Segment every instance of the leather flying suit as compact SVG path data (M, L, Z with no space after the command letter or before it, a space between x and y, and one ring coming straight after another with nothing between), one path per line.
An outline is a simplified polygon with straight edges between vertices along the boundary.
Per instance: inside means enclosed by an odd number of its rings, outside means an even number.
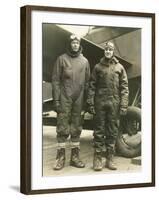
M105 147L111 146L111 145L115 144L116 139L118 134L119 118L119 110L123 108L128 108L128 93L129 95L128 86L128 81L127 76L125 70L118 60L114 57L108 60L104 57L103 57L98 64L94 67L91 78L90 83L89 92L87 102L89 105L93 105L95 108L95 113L96 113L94 117L95 121L94 140L94 145L97 152L105 151Z
M82 130L82 118L81 113L83 109L84 103L84 96L86 96L88 88L90 73L90 69L88 61L79 51L77 54L71 54L71 52L68 52L58 57L53 69L52 81L53 93L53 99L60 102L60 106L61 112L57 113L57 139L58 143L64 143L70 134L72 142L79 142L80 135Z

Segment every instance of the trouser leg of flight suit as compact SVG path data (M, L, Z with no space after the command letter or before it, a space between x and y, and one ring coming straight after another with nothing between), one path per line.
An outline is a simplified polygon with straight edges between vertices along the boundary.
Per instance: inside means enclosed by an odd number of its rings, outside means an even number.
M94 138L93 140L94 144L95 151L97 152L101 152L105 150L105 139L104 141L105 133L105 112L102 102L99 105L98 102L95 106L95 109L96 113L94 117L95 125L95 129L93 134Z
M78 147L79 145L79 140L82 129L81 119L81 115L83 99L83 93L82 91L78 97L79 98L74 99L70 97L69 97L65 94L61 94L60 104L61 108L61 113L58 113L57 118L57 139L58 143L65 143L70 134L71 138L71 141L77 144Z
M109 104L109 105L106 110L106 122L105 131L106 129L105 134L106 134L105 141L106 147L107 149L111 149L113 152L114 150L115 145L119 130L119 103L114 100Z
M81 115L83 104L83 91L81 91L80 94L77 99L73 100L71 115L70 131L71 139L72 143L74 143L74 145L79 143L81 133L82 129L82 124L83 120L82 118L83 116Z
M71 98L67 97L66 94L61 93L60 100L60 102L61 112L57 114L57 129L56 127L57 135L57 139L58 143L65 143L67 139L69 136L70 131L70 127L69 123L70 125L71 116L72 102Z
M96 111L95 120L94 142L94 146L97 152L98 151L105 151L108 148L114 146L116 139L118 135L118 117L119 103L112 99L108 101L102 101L95 106ZM106 146L106 149L105 148Z
M106 149L106 155L105 155L107 159L106 160L106 165L105 165L108 169L113 170L117 170L117 167L115 163L114 162L115 147L116 140L118 135L119 123L118 117L119 109L119 104L115 101L113 99L112 103L110 103L108 108L107 110L106 119L107 117L106 130L106 135L105 139Z

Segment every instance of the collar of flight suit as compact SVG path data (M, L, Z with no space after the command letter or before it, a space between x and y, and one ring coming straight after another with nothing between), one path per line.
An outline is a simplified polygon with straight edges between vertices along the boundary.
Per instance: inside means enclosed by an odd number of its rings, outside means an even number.
M81 45L78 52L74 52L70 49L72 48L70 46L67 50L67 54L72 57L78 57L82 52L82 47Z
M114 56L110 59L106 59L105 57L101 58L100 63L107 66L112 65L110 64L115 64L119 63L118 59Z

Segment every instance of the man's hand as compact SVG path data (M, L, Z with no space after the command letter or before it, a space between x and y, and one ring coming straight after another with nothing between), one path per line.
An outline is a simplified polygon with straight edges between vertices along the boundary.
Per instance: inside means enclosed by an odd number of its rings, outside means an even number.
M127 113L127 108L120 108L120 114L121 116L125 116Z
M57 100L55 100L54 103L54 111L58 113L62 112L61 111L60 102Z

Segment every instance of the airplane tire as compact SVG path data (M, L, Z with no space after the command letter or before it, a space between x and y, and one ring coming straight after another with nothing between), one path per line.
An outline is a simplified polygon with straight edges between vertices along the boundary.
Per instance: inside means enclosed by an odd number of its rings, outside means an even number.
M141 155L141 133L140 131L133 135L132 135L128 133L123 134L123 132L120 132L119 136L118 136L116 144L116 148L117 154L122 156L124 157L131 158L136 157ZM141 128L141 109L137 107L130 106L129 108L128 106L128 111L126 116L122 119L129 119L129 123L130 123L135 120L136 121L139 123Z

